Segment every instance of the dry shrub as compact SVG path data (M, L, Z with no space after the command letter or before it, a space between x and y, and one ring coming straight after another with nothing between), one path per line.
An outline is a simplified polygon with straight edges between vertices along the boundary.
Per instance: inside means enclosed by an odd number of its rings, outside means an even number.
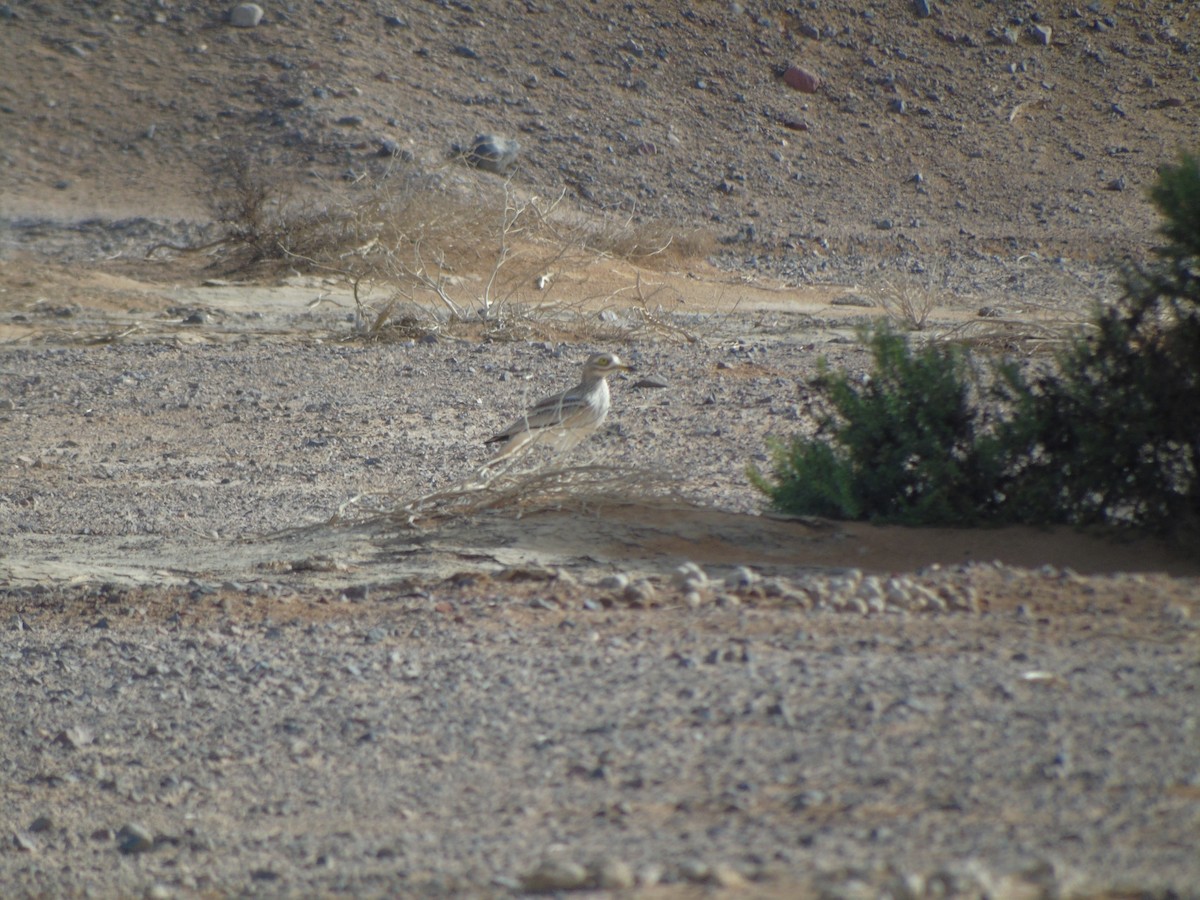
M605 331L599 319L583 308L606 298L593 296L570 304L557 303L544 275L586 266L598 257L622 257L641 266L666 267L707 251L712 244L703 233L671 228L662 223L604 222L597 224L563 202L563 195L548 199L520 193L511 182L453 164L428 172L412 164L397 163L380 175L344 185L322 184L302 194L270 174L287 167L263 165L244 154L229 154L216 165L211 193L213 212L225 235L220 242L226 268L250 273L286 270L324 273L352 287L356 308L356 336L374 339L409 337L418 331L483 328L490 337L528 338L589 323L592 331Z
M578 240L581 245L591 251L604 255L627 260L645 268L666 269L674 268L693 260L709 256L716 248L716 241L711 232L702 229L688 228L658 220L635 222L631 217L620 221L606 220L598 224L586 224L581 226Z
M937 306L937 293L930 284L916 284L909 282L884 281L873 293L873 299L895 325L906 330L920 331L925 329L931 314Z

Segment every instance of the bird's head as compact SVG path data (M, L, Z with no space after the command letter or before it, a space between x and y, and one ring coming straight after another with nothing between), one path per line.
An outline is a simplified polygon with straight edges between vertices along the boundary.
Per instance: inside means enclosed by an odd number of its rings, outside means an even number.
M584 368L585 377L592 376L606 376L615 372L624 371L631 371L632 367L622 362L617 355L610 353L597 353L591 355L586 362Z

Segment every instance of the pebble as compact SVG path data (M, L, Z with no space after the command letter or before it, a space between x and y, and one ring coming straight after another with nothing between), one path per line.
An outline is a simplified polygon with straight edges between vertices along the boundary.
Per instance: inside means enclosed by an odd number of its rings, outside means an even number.
M819 75L800 67L793 65L786 68L782 75L785 84L792 89L805 93L814 93L821 87L822 81Z
M29 828L30 833L41 833L50 830L53 826L53 820L48 815L41 815L34 819Z
M630 865L622 860L611 858L605 858L593 864L591 868L591 881L594 886L602 890L626 890L633 887L636 882L635 875Z
M154 849L154 836L144 827L135 823L128 823L117 830L116 837L120 852L127 855L144 853Z
M589 886L590 878L587 869L577 862L559 859L546 859L520 879L525 890L534 893L551 893L557 891L579 890Z
M229 19L232 26L240 28L253 28L259 25L264 15L263 7L253 3L243 3L235 6L230 10Z
M652 863L642 866L637 872L637 884L644 888L652 888L658 885L662 880L665 873L663 867L656 863Z
M85 726L72 726L59 733L55 739L56 743L73 750L77 750L94 743L94 733Z
M727 589L738 591L746 590L756 585L760 580L760 576L750 568L745 566L738 566L725 578L725 585Z
M1038 24L1030 26L1029 33L1036 43L1046 46L1050 45L1052 40L1052 31L1051 27Z
M37 848L37 843L29 834L22 832L15 832L12 837L12 844L15 849L21 852L34 852Z
M679 866L679 875L683 880L695 883L703 883L708 881L712 873L712 868L706 863L700 860L693 859L682 862Z
M696 592L705 590L708 585L708 578L704 571L695 562L685 562L673 571L671 577L671 585L686 592Z
M631 581L628 575L621 573L616 573L604 577L597 582L596 587L602 590L623 591L630 585Z
M1176 603L1168 606L1165 611L1166 618L1173 624L1180 626L1184 626L1189 624L1192 617L1192 611L1190 607L1182 603Z
M459 150L468 164L476 168L502 175L508 174L515 167L521 144L517 140L490 133L482 133L475 136L469 148L464 152Z
M729 889L738 889L746 886L747 880L738 870L728 863L718 863L711 868L710 880L719 887Z
M636 606L643 606L653 602L657 593L654 587L647 579L642 578L629 584L624 591L625 600Z

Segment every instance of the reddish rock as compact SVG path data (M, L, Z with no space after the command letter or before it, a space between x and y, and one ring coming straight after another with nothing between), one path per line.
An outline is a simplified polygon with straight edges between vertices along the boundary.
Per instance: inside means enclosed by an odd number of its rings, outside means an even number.
M802 68L793 65L788 67L783 75L784 82L790 87L801 92L810 93L816 92L821 87L821 80L819 76Z

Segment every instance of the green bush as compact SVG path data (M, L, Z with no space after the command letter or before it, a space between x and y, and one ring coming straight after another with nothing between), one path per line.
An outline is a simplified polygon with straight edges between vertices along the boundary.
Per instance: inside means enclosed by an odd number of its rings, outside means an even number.
M779 509L804 514L916 524L931 523L971 524L990 517L998 500L994 487L1000 459L994 439L981 430L978 412L971 402L974 380L968 355L953 345L932 344L914 352L904 337L885 325L864 335L872 351L876 372L865 385L856 384L843 374L829 375L823 381L835 412L821 423L821 430L832 433L833 441L797 439L772 445L772 479L751 468L750 477Z
M1200 523L1200 160L1185 154L1177 165L1164 168L1150 196L1166 219L1161 231L1166 240L1153 264L1126 268L1121 300L1096 314L1092 335L1076 340L1051 372L1028 378L1014 363L999 364L986 383L974 362L960 349L935 343L914 351L903 337L883 326L868 334L876 372L864 386L842 375L827 376L824 384L834 412L820 424L824 437L773 443L770 475L751 468L750 479L780 509L792 513L915 524L966 524L988 522L1122 524L1165 534Z
M1095 315L1093 335L1075 342L1053 373L1027 383L1010 368L1005 372L1006 395L1016 408L1005 428L1004 442L1014 466L1012 491L1023 520L1129 524L1164 533L1200 522L1200 157L1184 155L1177 166L1164 168L1150 196L1166 219L1160 231L1167 240L1150 266L1126 268L1121 301Z

